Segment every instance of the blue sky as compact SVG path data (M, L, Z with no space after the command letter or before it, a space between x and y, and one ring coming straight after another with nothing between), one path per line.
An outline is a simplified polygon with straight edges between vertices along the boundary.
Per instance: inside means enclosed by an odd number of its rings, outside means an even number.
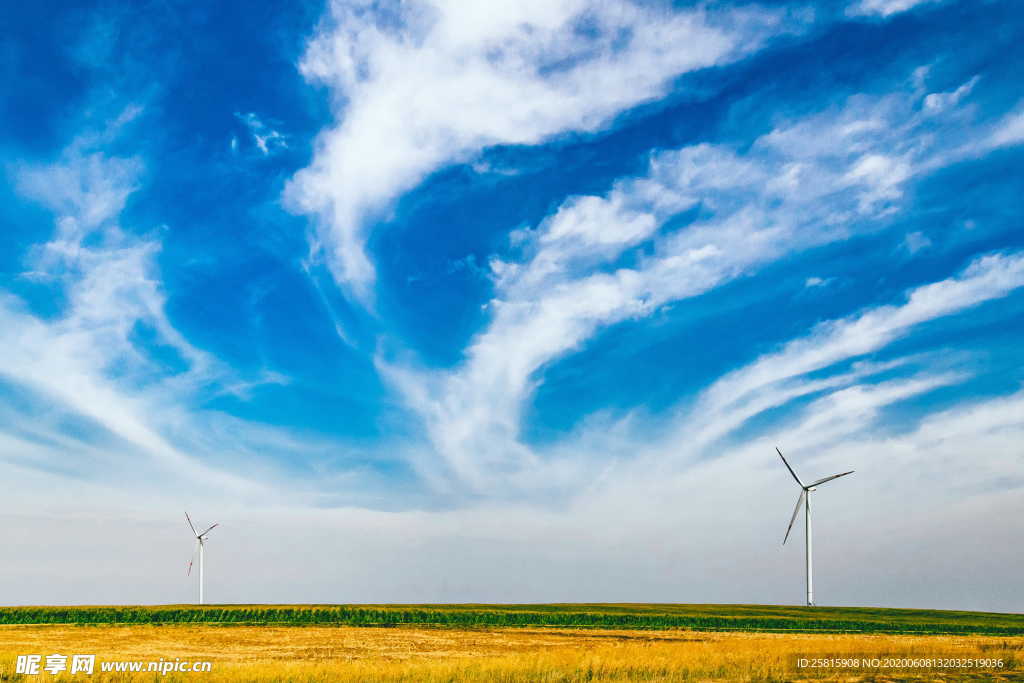
M5 573L33 587L0 602L186 601L192 588L175 573L180 508L264 530L301 521L318 530L288 547L323 570L289 591L272 580L293 570L285 553L254 559L240 536L226 541L238 563L261 562L265 573L216 588L224 600L585 600L799 601L799 549L777 547L794 494L772 453L777 443L806 471L858 470L822 496L826 602L1022 610L1008 566L1019 563L1024 464L1022 163L1024 139L1020 11L1008 1L890 0L731 2L365 2L336 0L265 8L246 3L86 3L16 7L0 40L7 91L0 114L3 167L0 264L0 467L14 492L6 512L37 532L6 539L32 556L39 538L74 539L83 520L130 526L138 536L126 598L110 586L110 565L82 569L75 579L44 582L27 559ZM416 580L381 573L381 559L406 552L411 538L432 549ZM168 561L152 572L135 555L166 532ZM891 539L844 556L840 539L867 529ZM573 566L597 567L582 583Z

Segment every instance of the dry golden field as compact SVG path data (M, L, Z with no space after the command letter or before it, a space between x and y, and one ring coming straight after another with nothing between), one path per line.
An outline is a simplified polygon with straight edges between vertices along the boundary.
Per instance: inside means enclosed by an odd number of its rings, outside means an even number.
M782 681L823 680L846 681L970 680L1024 681L1024 637L729 633L676 630L646 631L550 629L510 629L376 628L317 626L302 627L179 625L104 626L0 625L0 680L40 681L72 678L66 674L15 675L15 656L25 654L97 654L97 672L91 676L76 675L74 679L96 681L158 680L169 681L550 681ZM849 670L814 673L794 667L799 656L826 657L945 657L1003 659L1003 670ZM210 660L211 673L172 674L100 674L100 661Z

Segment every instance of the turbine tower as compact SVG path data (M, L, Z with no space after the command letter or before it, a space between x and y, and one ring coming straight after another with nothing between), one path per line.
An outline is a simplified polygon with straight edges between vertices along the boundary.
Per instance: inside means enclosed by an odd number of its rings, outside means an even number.
M794 479L801 488L799 497L783 541L785 544L802 504L805 508L805 542L806 564L806 606L814 606L813 587L812 554L812 532L811 517L810 494L815 491L817 486L837 478L854 473L850 471L826 477L805 486L782 454L778 447L776 447L778 454Z
M185 512L186 520L197 540L197 544L192 556L188 564L187 576L190 575L192 566L197 553L199 561L199 599L198 604L204 604L204 544L207 539L207 535L211 530L219 525L219 523L214 524L202 532L198 532L188 516L187 512Z

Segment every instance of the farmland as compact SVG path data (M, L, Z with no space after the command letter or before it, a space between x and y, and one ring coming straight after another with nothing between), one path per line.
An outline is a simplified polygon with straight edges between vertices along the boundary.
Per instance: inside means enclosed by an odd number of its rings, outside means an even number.
M729 605L624 604L560 605L241 605L126 607L0 607L0 680L37 680L14 673L14 661L18 654L92 653L99 662L203 660L213 664L210 673L155 675L98 672L87 680L322 681L544 681L833 680L917 680L926 673L929 680L1024 680L1024 615L887 609ZM999 661L999 667L959 669L902 667L812 670L796 668L800 657L846 658L936 658Z
M45 676L12 676L16 655L28 653L95 653L98 662L201 660L212 663L210 673L157 675L97 673L81 680L235 681L449 681L668 681L917 680L925 672L932 681L971 680L1024 681L1024 638L1019 637L707 632L660 630L497 628L464 629L411 627L381 628L338 626L218 626L202 624L134 625L0 625L0 680L37 681ZM855 658L878 657L905 658L947 657L999 660L1002 667L961 670L897 668L850 670L797 670L799 657L824 656Z
M480 628L537 627L653 630L671 629L773 632L1024 636L1024 615L930 610L747 605L619 604L546 604L502 605L463 604L459 605L182 605L143 607L96 606L72 607L0 607L0 624L169 624L270 625L423 626L458 628Z

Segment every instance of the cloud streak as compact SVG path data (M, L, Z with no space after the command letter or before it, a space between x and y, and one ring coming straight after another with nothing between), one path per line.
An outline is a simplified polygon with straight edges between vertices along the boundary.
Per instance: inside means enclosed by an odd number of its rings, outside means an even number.
M445 164L468 162L484 147L502 144L537 144L562 133L598 131L622 110L663 95L674 77L695 69L725 63L758 49L778 25L778 15L765 11L649 8L628 1L492 2L484 5L439 1L407 3L392 13L367 2L331 2L330 15L310 44L301 67L306 78L331 88L339 122L319 136L313 163L295 176L285 193L293 209L315 216L318 246L323 248L337 281L363 301L370 301L375 269L364 249L372 224L385 218L396 197Z
M765 264L828 243L881 229L901 208L909 181L957 158L936 142L935 125L962 126L962 113L951 105L943 114L921 110L921 91L877 96L855 95L839 107L781 124L742 152L720 145L701 144L653 154L645 177L619 180L607 195L572 198L535 228L512 236L524 254L523 260L492 260L495 295L488 305L492 318L468 347L465 361L454 370L420 371L381 361L380 366L420 415L447 472L474 487L489 487L496 476L505 482L540 465L540 456L521 442L518 435L524 406L542 379L543 368L609 326L625 320L646 318L667 304L690 298L755 272ZM882 322L887 309L879 309L826 345L810 340L801 362L811 363L812 346L823 359L840 349L849 356L858 342L866 352L890 341L899 325ZM997 291L998 277L1016 283L1019 267L1016 258L992 256L973 266L984 278L969 269L965 282ZM931 289L916 291L900 315L912 320L916 310L927 320ZM986 299L965 284L946 283L935 288L959 292L975 303ZM672 217L695 210L699 217L680 229L663 230ZM615 266L615 261L639 246L634 267ZM964 137L984 138L985 126L974 126ZM766 383L799 373L794 372L758 380Z
M265 381L282 382L277 374L246 382L214 356L192 345L174 326L166 314L167 299L155 261L162 247L154 235L140 237L122 228L118 220L127 200L144 182L144 165L139 158L110 156L102 149L132 117L121 116L102 134L83 133L50 165L17 167L15 184L21 192L55 212L55 229L50 239L31 248L23 276L62 295L64 304L57 315L45 317L33 313L23 301L9 294L0 295L0 341L6 351L0 359L0 379L6 389L21 399L2 412L0 457L21 466L64 472L74 477L101 478L120 471L122 479L141 481L154 476L186 481L195 495L216 490L242 496L268 495L270 472L278 468L267 455L298 446L302 439L294 435L278 448L282 435L254 424L240 431L227 416L197 410L203 392L237 392ZM299 450L307 454L324 451L324 444L308 441ZM68 433L67 422L84 426ZM218 432L229 432L230 438L218 438Z

